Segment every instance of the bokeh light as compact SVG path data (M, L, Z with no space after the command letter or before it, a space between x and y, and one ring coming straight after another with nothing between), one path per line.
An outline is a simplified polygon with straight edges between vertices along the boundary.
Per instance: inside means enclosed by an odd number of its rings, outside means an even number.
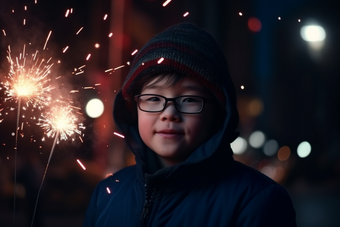
M262 147L265 141L265 136L263 132L259 131L256 131L252 133L249 138L249 144L254 148L258 148Z
M297 152L297 153L300 158L304 158L308 156L311 152L311 147L310 143L306 142L308 141L304 141L302 142L298 145Z
M281 161L285 161L290 157L291 153L291 149L287 146L284 146L280 148L277 154L278 159Z
M254 99L250 101L249 106L249 111L251 115L255 117L260 115L263 111L263 104L261 100L259 99Z
M263 150L264 154L268 156L271 156L275 155L278 150L279 146L276 140L268 140L264 145Z
M249 17L248 24L248 28L253 32L258 32L260 31L262 27L262 23L261 22L258 18L252 17L250 19Z
M263 167L260 171L264 174L271 178L272 179L274 179L276 174L276 170L275 166L271 165L267 165Z
M233 151L233 153L239 155L244 153L247 147L247 143L245 139L241 137L238 137L236 140L231 143L231 147Z
M101 116L104 110L104 106L102 101L98 99L93 99L89 101L86 106L86 112L89 117L93 118L97 118Z
M326 37L326 33L323 27L322 27L318 25L306 25L308 26L303 26L300 31L300 34L303 39L308 42L316 42L323 41Z

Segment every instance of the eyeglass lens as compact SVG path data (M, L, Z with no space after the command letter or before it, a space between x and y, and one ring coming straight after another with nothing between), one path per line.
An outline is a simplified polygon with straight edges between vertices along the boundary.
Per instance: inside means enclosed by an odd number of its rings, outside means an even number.
M195 96L181 96L176 98L175 99L175 105L178 111L188 113L196 113L201 111L203 107L203 99L199 97ZM139 96L138 103L141 110L154 112L161 111L163 110L166 104L167 100L165 97L153 95L141 95L143 96Z

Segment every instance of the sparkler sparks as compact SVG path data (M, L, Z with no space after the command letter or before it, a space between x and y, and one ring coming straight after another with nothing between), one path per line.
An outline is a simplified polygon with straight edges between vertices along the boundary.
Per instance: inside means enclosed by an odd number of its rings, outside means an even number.
M83 27L82 27L77 31L76 35L78 35L83 29Z
M48 35L46 40L45 43L43 50L45 50L47 44L52 32L52 30L51 30Z
M167 0L161 5L164 7L168 5L171 1L172 0Z
M62 52L64 53L68 50L69 46L65 46L67 47L63 48Z
M86 168L81 162L78 158L77 160L78 164L84 169L82 170L86 170Z
M119 66L113 69L115 71L121 68L125 67L125 65L120 65L122 66Z
M65 14L65 17L69 17L68 16L70 12L70 10L68 8Z
M156 62L159 64L163 62L164 60L163 56L162 58L161 58Z
M85 128L82 123L77 123L79 119L72 110L75 109L68 105L64 106L53 106L50 111L46 111L46 114L42 113L37 124L41 126L46 132L47 137L56 137L60 136L59 140L67 140L71 136L75 134L81 134L80 130Z
M113 133L113 134L122 138L125 138L125 136L120 134L116 132Z
M138 49L135 49L131 54L132 56L136 54L138 51Z
M37 57L37 52L31 56L31 60L26 60L25 51L25 44L23 50L24 51L20 54L20 58L16 57L15 61L12 59L10 46L8 46L8 54L7 58L10 65L10 70L8 75L3 85L5 89L5 94L9 97L5 101L9 99L17 99L26 98L27 102L27 106L30 102L35 108L37 104L43 105L47 105L50 99L50 91L54 88L49 84L50 80L47 77L50 73L53 63L48 64L44 59L40 60Z

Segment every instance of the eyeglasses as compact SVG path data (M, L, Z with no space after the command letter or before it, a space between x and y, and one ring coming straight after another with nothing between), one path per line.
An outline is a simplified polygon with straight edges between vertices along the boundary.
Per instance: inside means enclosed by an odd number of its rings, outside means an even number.
M161 112L166 108L168 101L172 101L174 104L177 111L181 113L190 114L196 114L202 112L204 106L208 99L201 97L188 95L184 96L180 96L173 98L167 98L163 96L159 95L151 94L143 94L141 95L137 95L133 98L137 103L138 108L143 111L152 113Z

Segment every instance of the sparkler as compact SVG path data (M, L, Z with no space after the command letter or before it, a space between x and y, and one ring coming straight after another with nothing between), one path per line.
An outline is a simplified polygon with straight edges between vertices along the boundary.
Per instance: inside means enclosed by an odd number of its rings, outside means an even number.
M75 134L81 134L81 129L85 129L85 126L81 123L77 123L79 119L73 111L75 107L68 105L62 105L63 103L59 101L59 105L51 107L51 111L46 111L46 115L42 113L37 124L41 126L45 130L47 137L54 137L54 141L50 153L44 173L39 189L34 210L32 220L31 227L33 226L34 218L42 186L50 163L54 150L56 144L61 140L66 140L70 137Z
M5 89L5 95L8 97L3 100L11 100L17 101L18 105L17 110L17 114L15 135L14 172L14 207L13 205L14 213L13 217L15 221L16 186L16 171L17 149L18 142L19 122L21 106L22 102L25 102L28 107L32 103L33 108L37 107L41 108L42 106L47 105L50 99L50 91L54 88L49 83L50 80L47 78L54 63L49 63L43 59L41 60L37 57L38 51L31 55L30 59L27 59L26 52L26 45L24 45L22 53L19 54L19 57L12 58L10 45L8 46L7 57L10 67L8 75L5 77L5 81L1 83Z

